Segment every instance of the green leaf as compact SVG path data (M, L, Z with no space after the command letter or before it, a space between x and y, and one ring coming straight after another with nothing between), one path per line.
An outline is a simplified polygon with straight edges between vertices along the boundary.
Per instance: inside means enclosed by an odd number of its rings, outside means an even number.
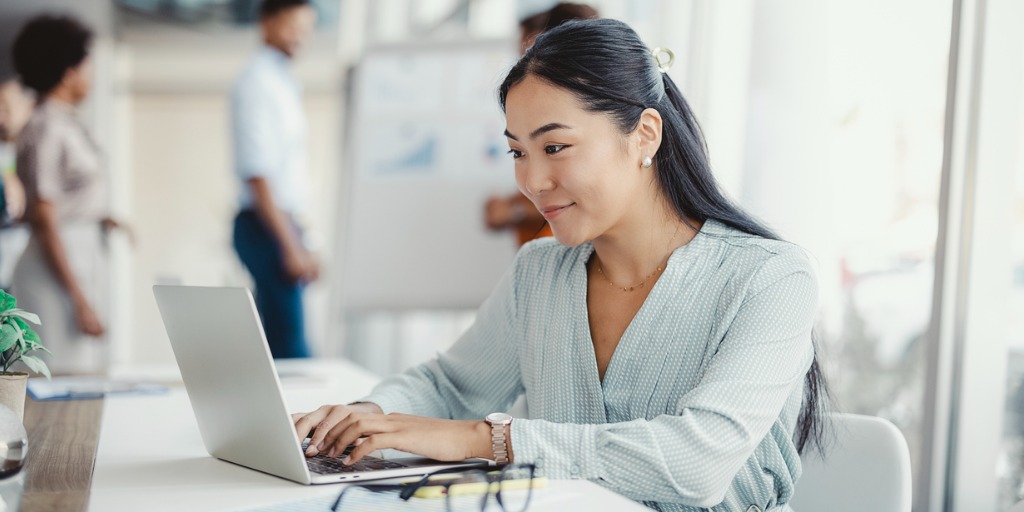
M22 352L27 352L30 348L30 342L25 338L27 325L21 320L15 317L14 322L14 326L17 333L15 347Z
M10 316L16 317L32 323L37 325L41 325L40 318L36 314L28 312L21 309L15 308L5 312Z
M16 300L13 296L2 290L0 290L0 311L6 311L12 309L16 307Z
M19 318L14 318L13 321L22 331L22 335L26 343L26 347L34 347L40 344L41 341L37 333L36 334L25 321Z
M0 328L0 352L6 351L15 345L19 337L18 330L16 326L9 324L3 324Z
M32 331L31 327L26 321L22 319L17 317L13 317L9 321L18 327L23 331Z
M26 340L30 342L34 345L41 345L41 340L38 334L30 329L28 329L23 332L23 334Z
M45 375L48 379L52 378L50 372L46 364L40 359L34 356L26 355L21 355L21 361L33 371Z
M15 341L15 345L18 351L8 355L11 360L16 361L20 355L39 350L52 355L50 351L41 344L41 340L37 333L33 331L27 323L20 318L13 318L15 328L20 328L20 335Z

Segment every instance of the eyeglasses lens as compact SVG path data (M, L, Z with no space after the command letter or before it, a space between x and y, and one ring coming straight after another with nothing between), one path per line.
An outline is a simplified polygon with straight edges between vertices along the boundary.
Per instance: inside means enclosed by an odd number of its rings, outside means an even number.
M491 489L486 473L482 471L468 471L449 484L446 489L448 512L477 512L483 510L487 503Z
M357 485L353 485L345 488L337 503L337 505L333 510L348 512L372 512L379 511L382 500L397 500L397 491L378 492L372 491Z
M499 483L499 492L500 502L505 512L522 512L527 509L532 493L532 487L533 469L528 466L509 466L503 469Z

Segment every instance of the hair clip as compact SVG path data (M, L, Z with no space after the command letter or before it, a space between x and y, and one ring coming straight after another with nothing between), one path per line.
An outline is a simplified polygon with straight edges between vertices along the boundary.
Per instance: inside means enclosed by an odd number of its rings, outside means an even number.
M669 48L657 47L650 52L655 59L658 68L661 73L667 73L673 64L675 59L674 51L673 53Z

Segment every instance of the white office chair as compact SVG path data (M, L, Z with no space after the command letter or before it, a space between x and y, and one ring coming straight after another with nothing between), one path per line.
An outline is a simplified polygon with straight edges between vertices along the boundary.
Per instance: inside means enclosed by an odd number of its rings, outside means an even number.
M835 439L823 460L817 451L808 446L802 458L803 472L797 483L790 505L795 512L816 512L820 511L839 512L910 512L912 491L910 458L907 444L902 434L891 422L877 417L849 414L832 414L830 418L835 431Z

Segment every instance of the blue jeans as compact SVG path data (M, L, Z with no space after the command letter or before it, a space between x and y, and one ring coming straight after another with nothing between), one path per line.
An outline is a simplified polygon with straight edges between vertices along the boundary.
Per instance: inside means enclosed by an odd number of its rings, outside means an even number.
M312 356L307 344L304 326L304 311L302 293L305 285L301 282L291 281L285 274L282 255L277 242L254 211L243 210L234 218L233 245L241 260L255 281L255 300L273 358L303 358Z

